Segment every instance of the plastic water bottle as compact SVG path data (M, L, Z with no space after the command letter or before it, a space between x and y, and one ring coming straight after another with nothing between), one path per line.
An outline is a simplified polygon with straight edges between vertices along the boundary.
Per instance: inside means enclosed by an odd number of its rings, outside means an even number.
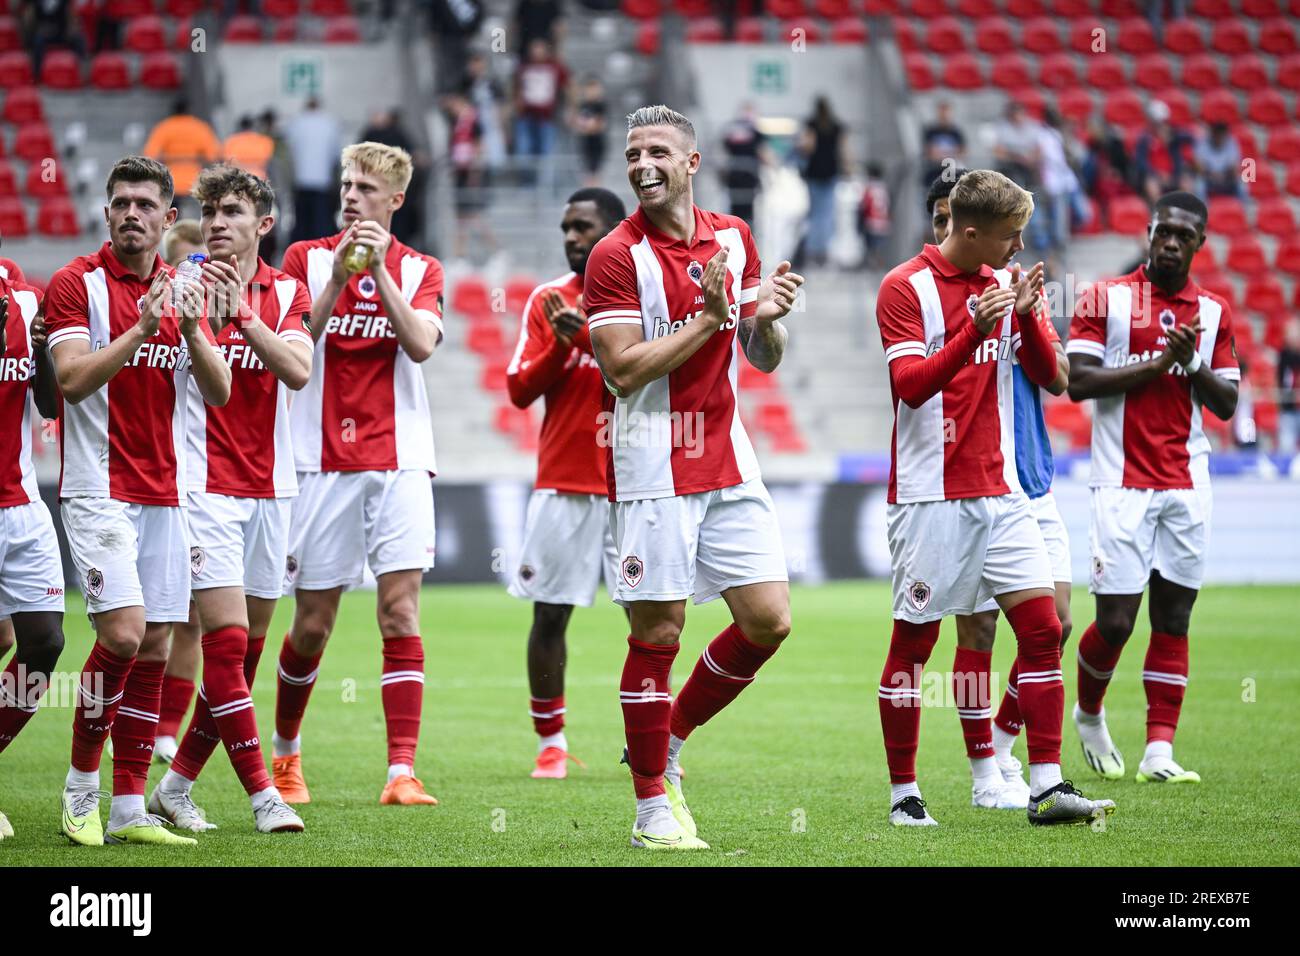
M178 264L172 282L172 303L178 314L182 307L183 297L183 290L187 287L201 284L202 270L202 263L208 258L202 253L192 253L184 260Z

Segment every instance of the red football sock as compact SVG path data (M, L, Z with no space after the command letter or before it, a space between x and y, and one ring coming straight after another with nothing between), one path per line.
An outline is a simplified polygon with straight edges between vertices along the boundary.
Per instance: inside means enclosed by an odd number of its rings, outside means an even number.
M136 658L125 683L119 708L111 729L114 752L112 794L116 796L144 794L157 731L158 711L160 704L163 678L166 666L166 660L143 660Z
M200 691L197 705L187 730L181 741L172 765L174 771L192 781L196 780L221 738L220 731L202 691ZM252 683L265 641L265 635L256 638L250 637L244 659L244 677L250 691Z
M1018 698L1018 660L1013 662L1007 681L1007 686L998 712L994 719L994 723L1003 731L1010 735L1015 736L1019 734L1023 723Z
M671 699L668 689L669 672L680 645L657 645L640 642L629 636L629 649L620 683L620 698L624 719L629 765L631 769L636 797L642 799L664 795L663 774L667 764Z
M991 652L958 647L955 655L952 678L954 697L969 758L993 757L990 687L990 672Z
M879 708L891 783L898 784L916 782L915 761L918 746L921 705L920 677L922 668L928 660L939 634L940 621L916 624L897 618L893 623L893 632L879 690Z
M670 733L684 741L695 727L702 725L731 703L752 680L760 667L775 653L779 646L762 646L749 641L738 626L733 623L723 631L706 647L688 679L672 704L670 715Z
M533 721L535 730L538 735L544 737L560 733L564 726L565 702L563 695L547 699L530 697L530 715Z
M48 689L48 676L37 683L32 680L40 672L28 669L25 665L20 675L18 658L15 654L0 677L0 753L7 747L36 712L40 699Z
M124 688L135 658L118 658L96 641L81 674L77 701L74 711L71 758L71 766L78 771L95 772L99 770L104 742L108 736L123 698Z
M305 710L317 676L321 654L310 656L301 656L295 651L286 635L280 654L278 670L276 716L276 733L283 741L298 738Z
M1094 622L1089 626L1080 639L1077 654L1078 663L1077 686L1078 705L1083 712L1093 715L1100 714L1104 696L1124 646L1112 646L1103 639Z
M168 674L164 674L157 732L158 736L166 736L177 737L183 718L188 710L195 691L195 682L190 680Z
M388 752L388 764L405 764L413 767L419 734L424 684L424 655L420 635L411 635L383 639L383 674L381 678L381 693L387 728Z
M1142 676L1147 699L1147 742L1162 741L1173 742L1187 685L1189 647L1187 635L1174 635L1153 631L1144 664Z
M1061 673L1061 627L1052 596L1043 596L1025 601L1005 613L1015 633L1018 646L1018 682L1019 704L1024 720L1029 762L1059 764L1064 710L1064 691Z

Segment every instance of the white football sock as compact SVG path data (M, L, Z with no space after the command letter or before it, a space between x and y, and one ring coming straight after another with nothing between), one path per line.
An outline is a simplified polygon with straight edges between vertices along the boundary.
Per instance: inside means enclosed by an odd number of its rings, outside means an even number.
M301 737L300 735L290 740L286 740L273 732L272 742L273 744L273 753L275 757L283 757L298 754L300 750Z
M660 835L669 832L677 826L675 819L672 815L667 795L661 795L644 799L637 798L636 829L645 830L650 823L655 825L648 831Z
M973 783L976 789L986 787L994 783L1000 783L1002 778L995 759L991 757L984 757L980 758L969 758Z
M1167 741L1156 740L1147 743L1143 760L1143 762L1154 759L1165 759L1172 760L1172 743Z
M189 793L194 782L180 774L170 767L164 774L159 784L159 788L165 791L176 793Z
M555 747L566 752L568 751L567 740L563 730L554 734L542 736L539 740L539 753L549 747Z
M1056 763L1030 763L1030 788L1033 795L1040 796L1048 790L1063 782L1060 765Z
M680 777L679 758L680 752L686 740L670 734L667 760L665 772L665 776L671 778L671 782L676 786L680 786Z
M122 827L144 816L145 812L144 795L126 795L112 797L108 829L110 830Z
M388 769L388 782L392 781L398 777L403 776L413 776L413 767L408 764L391 764Z
M280 796L277 788L272 785L258 792L250 795L250 802L254 810L259 809L268 803Z
M895 806L901 801L909 796L914 796L921 799L921 792L916 782L911 783L891 784L891 807Z
M1018 738L1018 734L1012 734L1008 733L1002 729L995 723L992 728L995 757L1004 758L1011 756L1011 752L1015 742Z
M81 771L70 767L65 780L65 788L75 790L95 790L100 788L100 776L98 771Z

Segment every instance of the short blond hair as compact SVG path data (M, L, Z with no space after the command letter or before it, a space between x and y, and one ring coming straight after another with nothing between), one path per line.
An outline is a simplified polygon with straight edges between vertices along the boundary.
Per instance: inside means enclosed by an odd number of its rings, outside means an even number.
M671 126L683 134L693 150L696 144L696 133L692 123L687 117L665 105L660 104L640 107L627 117L627 127L629 132L636 128L654 126Z
M175 265L179 259L173 255L177 242L181 242L202 250L205 246L199 221L192 219L183 219L175 222L164 234L161 251L162 257L168 265Z
M368 141L350 145L344 148L341 155L341 166L345 168L351 165L363 172L379 176L396 192L406 192L413 174L412 156L405 150L399 147Z
M955 184L949 196L949 204L954 229L969 226L985 226L1001 220L1011 220L1023 228L1032 216L1034 205L1032 194L1001 173L991 170L981 169L967 172Z

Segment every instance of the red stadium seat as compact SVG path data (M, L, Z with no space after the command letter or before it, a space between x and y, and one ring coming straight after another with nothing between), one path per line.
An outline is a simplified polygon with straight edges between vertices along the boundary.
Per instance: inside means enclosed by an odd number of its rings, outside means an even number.
M348 0L308 0L308 11L317 17L328 18L351 15L352 11Z
M174 18L186 18L198 13L210 4L207 0L163 0L163 12Z
M855 18L861 6L852 0L813 0L812 7L814 14L828 21L835 21L850 18Z
M1136 129L1146 122L1145 108L1142 99L1134 90L1122 89L1109 92L1104 99L1103 116L1106 122L1122 127Z
M1091 57L1087 62L1086 73L1086 82L1091 88L1103 90L1117 90L1129 86L1123 60L1113 55Z
M685 34L686 43L722 43L725 39L725 33L721 21L711 16L694 20L687 24Z
M28 86L10 90L5 98L2 117L6 122L16 125L20 125L44 120L44 111L39 92L35 87Z
M362 38L359 22L354 16L335 16L326 22L323 38L325 43L344 44L353 44L360 43Z
M1274 171L1273 163L1265 162L1256 162L1253 167L1253 181L1248 181L1246 185L1251 198L1257 200L1272 199L1280 196L1282 192Z
M1000 15L997 0L955 0L955 11L964 18L973 20L996 17Z
M0 234L7 238L13 239L25 237L29 234L30 229L24 204L21 200L14 198L0 198Z
M490 296L487 284L478 276L466 276L458 281L452 291L450 305L452 311L465 318L488 315L492 312Z
M507 391L506 370L506 365L498 361L485 361L480 371L480 386L484 391L493 392L503 392Z
M260 12L263 17L274 19L281 19L297 17L300 11L300 5L299 0L262 0Z
M737 21L735 30L734 41L742 43L763 43L766 39L766 24L764 19L760 17L743 17Z
M622 0L621 11L631 19L640 20L657 20L661 14L662 10L660 0Z
M1208 204L1210 221L1216 234L1231 237L1244 235L1250 231L1248 219L1242 202L1234 197L1226 196L1215 196L1209 198Z
M901 16L894 16L890 21L892 34L899 50L905 54L920 51L921 47L914 27L910 20Z
M908 5L911 14L918 19L935 19L949 16L948 0L910 0Z
M1092 16L1074 20L1069 31L1069 47L1072 51L1092 57L1107 52L1113 52L1111 45L1111 38L1101 23Z
M1034 87L1031 83L1010 91L1012 98L1023 107L1028 114L1035 119L1041 121L1045 114L1047 106L1046 98L1043 93ZM994 85L998 85L998 77L993 78Z
M925 41L927 49L933 52L943 54L951 54L963 51L966 45L965 32L960 21L952 17L940 17L929 22L926 31Z
M470 323L466 333L466 346L472 351L480 355L497 355L508 347L506 341L499 324L494 316L490 314Z
M1084 125L1091 119L1095 107L1092 95L1088 90L1076 87L1071 89L1064 90L1057 96L1057 108L1061 115L1068 120Z
M1193 0L1192 12L1195 16L1207 19L1231 18L1235 13L1231 0Z
M76 238L81 231L75 206L68 198L58 197L42 201L37 214L37 229L44 236L56 238Z
M1296 220L1289 201L1284 198L1271 198L1260 201L1256 210L1255 224L1258 231L1264 234L1281 238L1293 235L1296 231Z
M34 79L30 60L26 51L12 51L7 53L0 53L0 88L10 89L29 86L33 85ZM52 51L47 57L53 55Z
M262 22L256 17L245 15L238 15L231 18L227 24L224 36L224 42L232 44L255 43L261 42L263 38Z
M1238 20L1221 20L1215 24L1211 36L1211 48L1216 52L1233 55L1249 52L1253 46L1250 35L1244 23Z
M176 58L170 53L164 51L149 54L142 59L140 73L140 84L147 89L158 90L171 90L179 88L182 82L181 72Z
M533 291L537 288L539 282L534 276L520 275L509 278L504 287L506 311L511 316L521 315Z
M1205 42L1201 27L1198 22L1188 19L1180 19L1164 23L1163 41L1166 49L1174 53L1185 55L1201 53L1205 51Z
M661 30L658 20L648 20L641 23L637 30L634 46L637 52L643 56L652 57L658 54L661 41Z
M1024 20L1029 18L1047 16L1050 11L1047 3L1042 0L1007 0L1005 8L1006 15L1011 17L1018 21Z
M52 156L39 161L29 163L24 183L25 198L45 199L68 196L68 185L63 165L57 161L50 163Z
M1134 80L1137 86L1149 90L1160 90L1175 86L1175 81L1172 63L1163 53L1154 52L1143 55L1136 60L1134 71Z
M17 180L11 163L7 160L0 160L0 200L7 199L18 195Z
M1256 123L1268 127L1284 126L1290 122L1286 100L1281 93L1273 89L1261 88L1247 96L1247 118Z
M1251 52L1233 57L1228 72L1228 82L1234 88L1252 93L1267 89L1270 84L1269 71L1263 59Z
M83 85L81 61L73 51L63 49L48 51L42 62L40 82L42 86L51 89L67 91L80 89Z
M1255 19L1266 19L1278 16L1282 10L1278 0L1240 0L1240 12L1243 16Z
M917 53L906 53L903 58L903 65L909 87L915 91L925 91L935 88L935 80L929 59L925 54Z
M1155 91L1152 98L1163 102L1169 107L1171 125L1184 128L1194 125L1194 115L1188 97L1182 90L1175 87L1170 87L1162 90Z
M1300 92L1300 53L1285 56L1279 61L1276 82L1278 87L1295 92Z
M1050 431L1063 436L1070 450L1084 450L1089 447L1091 440L1091 420L1086 403L1078 403L1066 400L1049 400L1045 402L1043 410L1045 423Z
M1290 195L1300 197L1300 159L1293 159L1286 168L1285 187L1286 192Z
M1255 157L1262 155L1258 146L1254 127L1248 124L1241 124L1231 128L1231 133L1237 140L1242 156Z
M1136 196L1117 196L1110 202L1108 213L1110 230L1124 235L1139 235L1145 233L1151 217L1149 208L1144 200Z
M857 18L850 17L837 20L832 23L830 35L830 42L836 44L848 44L859 45L867 43L869 39L869 32L865 23Z
M1210 242L1206 242L1199 251L1194 254L1191 272L1194 277L1213 273L1220 271L1216 260L1213 246Z
M136 18L127 22L124 41L126 49L140 53L148 53L163 50L166 46L164 23L160 17L150 15Z
M1141 11L1138 0L1099 0L1097 7L1099 13L1103 16L1111 18L1130 18L1138 15Z
M999 18L991 18L985 22L976 26L974 33L975 45L978 50L984 53L1002 55L1014 52L1017 47L1013 30L1008 22ZM995 74L1000 63L993 63Z
M1029 64L1025 58L1013 52L1008 52L993 59L990 74L990 81L993 86L1013 92L1033 85L1033 78ZM1005 50L1013 50L1009 45ZM1037 116L1041 117L1041 111Z
M700 17L713 15L713 6L711 0L673 0L673 9L680 16L688 20Z
M1045 17L1038 17L1027 22L1022 26L1021 37L1021 46L1026 50L1033 53L1043 55L1058 52L1061 47L1061 34L1058 24L1053 19Z
M13 155L30 163L38 163L45 158L57 156L58 151L49 127L43 121L28 124L18 127L13 144Z
M194 43L192 18L186 17L178 20L175 25L171 49L179 51L187 51L192 49Z
M0 53L13 51L22 49L23 44L17 21L12 16L0 16Z
M1042 57L1039 62L1039 85L1047 89L1062 90L1078 87L1079 83L1075 57L1065 53L1057 53Z
M1201 119L1206 123L1225 123L1232 125L1240 121L1240 115L1237 97L1231 91L1224 89L1208 91L1201 99Z
M127 20L153 14L153 0L107 0L105 7L105 12L108 17L119 20Z
M1300 130L1293 127L1280 127L1271 131L1269 135L1266 156L1272 160L1282 162L1290 162L1300 155Z
M801 41L806 44L814 44L822 41L822 32L816 21L806 18L782 21L779 34L783 43L793 43Z
M863 7L864 14L869 17L892 17L900 15L903 11L903 5L902 0L865 0Z
M1195 276L1197 284L1208 291L1223 298L1233 311L1237 310L1239 302L1235 284L1228 275L1222 272L1214 272Z
M1225 265L1234 272L1242 275L1253 276L1265 274L1269 267L1261 244L1258 239L1251 235L1239 235L1230 243ZM1220 230L1211 209L1211 229Z
M978 89L985 85L985 80L979 60L973 55L966 53L956 53L945 58L941 82L943 86L955 90L967 90Z
M114 51L102 51L94 56L90 65L90 82L96 89L108 91L129 89L132 85L127 58L121 54Z
M1293 24L1286 18L1279 17L1268 20L1261 24L1258 36L1258 46L1261 51L1276 56L1282 56L1294 53L1300 50L1300 42L1297 38Z
M1276 248L1274 262L1274 268L1278 271L1296 278L1300 278L1300 236L1289 236L1281 239Z
M291 43L297 39L298 29L298 18L284 18L271 21L271 34L270 43Z
M1248 281L1242 302L1247 310L1262 313L1266 315L1281 313L1286 310L1286 299L1282 284L1272 275L1263 275Z
M1196 54L1184 58L1182 68L1182 84L1189 89L1202 92L1218 89L1223 82L1218 59L1207 54Z
M1119 22L1117 27L1118 37L1117 46L1120 51L1133 55L1140 55L1154 52L1159 48L1153 31L1149 21L1143 17L1129 17Z
M782 20L801 18L807 16L807 9L803 0L767 0L764 6L764 10L769 15Z

